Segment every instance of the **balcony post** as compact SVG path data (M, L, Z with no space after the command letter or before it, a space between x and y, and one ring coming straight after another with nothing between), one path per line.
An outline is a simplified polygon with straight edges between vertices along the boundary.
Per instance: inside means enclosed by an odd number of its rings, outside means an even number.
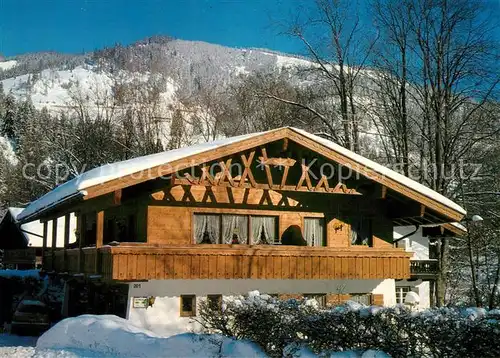
M42 270L44 267L44 257L46 252L47 246L47 238L48 228L48 224L45 220L43 223L43 230L42 253Z
M70 221L71 217L70 214L66 214L65 217L64 236L64 262L63 260L64 271L68 271L68 270L67 249L69 245L70 227Z
M55 251L57 243L57 218L56 218L52 220L52 233L51 252L51 268L53 272L55 268Z
M80 214L77 221L78 229L79 233L78 246L79 250L78 261L78 271L79 273L83 272L83 250L86 231L86 218L85 214Z
M96 222L96 246L95 267L95 273L99 273L99 250L103 245L104 223L104 211L99 211L98 213L97 211Z

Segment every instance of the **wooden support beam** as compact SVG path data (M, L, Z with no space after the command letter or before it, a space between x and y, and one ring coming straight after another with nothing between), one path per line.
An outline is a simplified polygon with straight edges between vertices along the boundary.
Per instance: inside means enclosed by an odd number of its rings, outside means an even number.
M80 273L83 272L83 248L85 244L86 228L86 213L84 213L79 216L78 220L79 232L79 246L78 244L79 249L78 266L78 270Z
M285 185L273 188L270 188L268 184L255 183L255 187L249 183L244 183L242 186L240 181L239 188L252 189L272 190L277 191L309 192L315 191L315 192L335 194L348 195L354 195L358 196L363 195L354 189L349 189L343 184L338 184L336 188L331 188L325 184L319 188L315 188L311 186L311 190L306 186L301 186L298 188L294 185ZM174 186L193 186L186 178L181 178L179 179L175 179ZM208 183L200 184L200 186L211 187L223 187L230 188L232 187L229 182L220 182L215 185L209 185ZM150 195L155 200L163 200L166 195L164 191L160 191Z
M95 273L99 273L99 248L103 247L104 229L104 211L98 211L96 217L96 252L95 269Z
M264 164L265 169L268 182L270 188L272 189L274 185L273 182L272 174L271 169L269 164ZM267 152L265 147L263 147L261 148L262 156L263 159L262 163L267 163L268 159Z
M421 204L420 207L420 217L424 217L426 209L425 205Z
M52 260L51 265L51 270L54 270L55 266L55 251L57 244L57 223L58 219L56 218L52 220L52 233L51 252L51 256Z
M45 220L43 223L43 230L42 253L42 268L46 268L44 266L44 259L47 247L47 240L48 228L48 224Z
M288 138L284 137L286 138L283 138L283 143L282 150L285 151L288 149L288 143L289 145Z
M122 189L119 189L113 192L113 204L116 205L121 205L122 195Z
M64 271L67 271L68 267L67 253L67 249L69 245L70 229L70 225L71 215L66 213L65 217L64 234Z
M219 164L222 170L222 173L218 181L216 182L219 183L224 182L225 178L227 178L229 183L233 188L235 185L234 181L229 170L231 166L232 159L229 159L224 163L222 160Z
M313 190L313 187L309 175L308 170L309 172L309 167L304 164L301 164L302 170L302 174L296 187L296 190L300 190L302 187L303 182L306 181L306 184L309 191Z
M253 174L251 170L251 164L255 155L255 151L251 151L248 158L243 154L240 156L243 164L244 166L244 170L241 176L239 186L242 187L245 185L245 181L247 177L250 182L251 186L254 187L256 186L256 182L254 178Z
M380 198L382 199L386 199L387 195L387 187L384 185L382 185L381 188L381 194Z

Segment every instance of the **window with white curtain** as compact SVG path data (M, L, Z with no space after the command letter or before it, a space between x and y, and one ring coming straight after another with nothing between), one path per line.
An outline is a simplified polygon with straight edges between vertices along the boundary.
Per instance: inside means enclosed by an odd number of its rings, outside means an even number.
M222 244L248 244L248 216L240 215L222 215Z
M251 243L255 245L256 244L274 244L278 243L277 228L277 222L276 217L270 216L250 216L251 232Z
M213 215L196 214L194 217L194 239L195 243L200 244L217 244L221 243L221 237L220 233L221 225L221 219L220 215Z
M308 246L324 246L324 218L304 218L304 237L306 241Z
M372 224L371 219L364 217L356 217L351 219L351 245L357 245L372 246Z

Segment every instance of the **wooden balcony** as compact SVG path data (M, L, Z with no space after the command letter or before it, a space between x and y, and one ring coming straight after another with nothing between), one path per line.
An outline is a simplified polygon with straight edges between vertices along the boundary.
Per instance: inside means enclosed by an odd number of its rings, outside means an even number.
M99 248L83 248L81 255L78 249L56 252L53 267L50 254L45 256L44 267L47 271L65 272L73 274L99 275L106 280L129 281L160 279L381 279L390 278L399 279L410 278L410 254L400 249L354 247L347 249L323 247L224 245L158 246L143 244L123 243L119 246L106 246Z
M410 266L411 278L416 279L424 279L422 280L430 279L434 279L438 273L439 265L438 260L410 260Z

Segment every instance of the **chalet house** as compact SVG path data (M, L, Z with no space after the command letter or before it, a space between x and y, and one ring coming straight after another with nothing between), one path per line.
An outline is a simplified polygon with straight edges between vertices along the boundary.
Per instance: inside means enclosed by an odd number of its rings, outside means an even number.
M81 282L93 287L91 293L106 285L121 285L128 292L126 316L135 323L157 331L168 322L179 330L190 329L190 317L196 315L197 303L204 299L220 301L221 297L242 294L255 290L285 298L311 296L326 306L349 299L381 305L396 304L396 280L411 279L410 262L412 254L393 245L393 226L438 225L462 220L466 212L455 203L426 187L323 138L295 128L280 128L274 130L224 139L111 164L91 170L53 190L29 205L16 219L22 224L39 219L43 224L43 267L46 272L68 276L68 286ZM46 245L58 235L58 218L75 214L77 219L76 248L70 248L69 230L64 231L64 250L56 251ZM72 295L68 293L64 307L72 307ZM93 297L94 307L106 305ZM46 228L52 226L52 238Z
M3 253L1 262L5 268L18 269L32 269L41 266L43 239L43 231L44 225L38 220L19 225L16 218L23 210L23 208L10 207L0 221L0 249ZM61 218L58 222L58 227L55 245L56 248L64 248L64 231L65 219ZM70 243L75 242L76 219L74 215L70 215ZM52 227L48 227L47 236L52 237ZM48 248L52 246L52 240L47 243Z

